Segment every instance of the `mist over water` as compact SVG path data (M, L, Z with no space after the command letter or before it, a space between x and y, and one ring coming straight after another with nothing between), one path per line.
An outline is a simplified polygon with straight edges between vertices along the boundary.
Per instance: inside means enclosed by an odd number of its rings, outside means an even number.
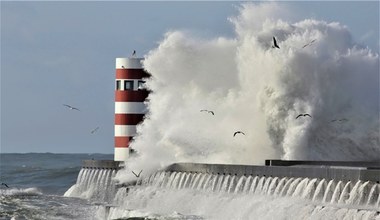
M210 39L205 39L187 31L173 31L166 33L160 44L145 57L144 66L152 76L146 83L151 92L147 102L149 111L144 121L137 129L138 134L131 146L139 152L138 156L130 159L127 165L128 172L118 172L119 180L132 177L130 170L144 170L143 175L170 163L179 162L231 163L238 164L262 164L265 159L330 160L380 160L379 109L379 55L374 53L368 48L359 47L353 40L348 27L341 24L309 19L301 20L297 22L286 22L286 15L278 13L278 6L274 3L266 4L244 4L240 6L238 15L229 19L233 25L236 34L234 38L221 37ZM281 49L272 48L272 36L274 35ZM313 116L296 118L299 113L307 113ZM246 135L233 135L236 130L242 130ZM214 111L215 115L199 111L205 109Z

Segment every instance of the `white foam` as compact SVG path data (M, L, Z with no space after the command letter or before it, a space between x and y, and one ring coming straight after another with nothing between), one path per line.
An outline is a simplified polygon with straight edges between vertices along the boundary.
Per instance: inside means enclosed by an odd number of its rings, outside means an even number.
M236 35L232 38L219 37L212 39L201 39L190 32L176 31L167 32L157 48L153 49L145 58L144 67L153 76L146 82L150 91L148 106L149 112L143 123L137 127L137 136L130 146L139 152L138 157L129 159L125 172L119 172L118 179L123 182L135 179L130 171L144 169L143 175L147 175L165 165L179 161L186 162L261 164L268 158L312 160L380 160L379 113L379 55L371 52L370 48L362 48L353 41L348 27L338 23L307 19L292 23L278 13L279 7L276 3L264 4L247 4L242 5L237 16L230 19L235 27ZM281 49L271 49L272 36L276 36ZM313 116L295 119L299 113L308 113ZM232 136L236 130L242 130L246 135ZM215 116L199 111L205 109L214 111ZM333 119L349 119L332 122ZM311 45L301 48L314 40ZM282 12L287 10L281 7Z
M26 189L18 188L11 188L9 189L1 189L0 191L0 195L7 196L33 196L40 195L43 193L36 188L24 188Z

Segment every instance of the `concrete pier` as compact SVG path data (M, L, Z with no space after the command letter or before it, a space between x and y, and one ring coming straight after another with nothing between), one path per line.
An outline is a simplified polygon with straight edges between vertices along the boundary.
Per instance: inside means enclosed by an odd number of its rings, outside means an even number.
M380 162L368 162L364 163L359 167L360 163L353 162L355 166L349 162L334 162L326 163L322 161L312 161L310 164L305 161L301 162L293 161L282 161L274 160L272 161L267 161L267 166L240 165L226 164L211 164L189 163L177 163L169 166L164 170L174 172L194 172L242 176L244 175L275 177L293 177L331 179L346 181L370 181L378 183L380 182Z
M335 167L333 166L340 167L361 167L369 169L380 169L380 161L312 161L292 160L265 160L265 165L268 166L326 166Z
M218 174L244 176L242 175L249 176L249 175L256 176L289 177L317 178L332 179L346 181L370 181L380 183L380 161L371 162L365 161L364 162L358 161L296 161L274 160L265 160L265 166L244 165L226 164L212 164L190 163L177 163L170 165L164 169L165 171L178 172L196 172ZM118 170L122 168L123 164L122 162L110 160L84 160L82 166L83 168L94 169L109 169Z
M122 163L118 161L108 160L83 160L82 163L82 168L95 169L111 169L118 170L122 168Z

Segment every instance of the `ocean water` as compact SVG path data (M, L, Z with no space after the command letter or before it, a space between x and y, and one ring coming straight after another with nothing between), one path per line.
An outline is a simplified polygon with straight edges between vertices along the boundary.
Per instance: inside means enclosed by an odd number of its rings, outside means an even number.
M13 219L58 219L62 220L71 219L96 219L96 211L99 205L96 201L86 199L71 197L63 197L64 193L73 185L76 183L81 166L82 160L94 159L97 160L108 160L113 159L113 155L99 154L63 154L41 153L28 153L24 154L0 154L0 182L7 184L9 188L3 185L0 186L0 220Z

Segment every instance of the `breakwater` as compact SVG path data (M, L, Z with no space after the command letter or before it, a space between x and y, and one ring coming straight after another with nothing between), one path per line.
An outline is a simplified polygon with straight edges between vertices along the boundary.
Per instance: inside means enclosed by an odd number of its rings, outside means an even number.
M242 165L228 164L211 164L189 163L177 163L169 166L164 170L175 172L198 172L205 173L241 176L250 176L285 177L316 178L325 179L330 179L346 181L370 181L379 183L380 179L380 162L363 162L315 161L294 161L272 160L266 160L265 166Z
M119 218L157 216L154 210L161 213L169 213L174 210L183 213L189 212L195 214L196 218L216 219L225 218L212 210L224 210L227 217L248 219L260 216L271 218L271 216L288 217L296 213L301 220L303 215L315 219L342 219L347 217L357 219L373 219L380 218L380 162L293 161L267 160L264 166L221 164L176 163L127 184L118 184L113 178L121 167L122 164L109 161L84 161L76 183L65 195L97 200L106 204L103 209L105 219L115 219ZM154 213L145 213L140 210L150 210ZM177 203L185 199L188 203ZM264 214L261 209L269 209ZM277 205L280 209L271 209ZM238 214L233 209L240 209ZM246 216L239 216L245 213ZM235 208L227 211L231 207Z

